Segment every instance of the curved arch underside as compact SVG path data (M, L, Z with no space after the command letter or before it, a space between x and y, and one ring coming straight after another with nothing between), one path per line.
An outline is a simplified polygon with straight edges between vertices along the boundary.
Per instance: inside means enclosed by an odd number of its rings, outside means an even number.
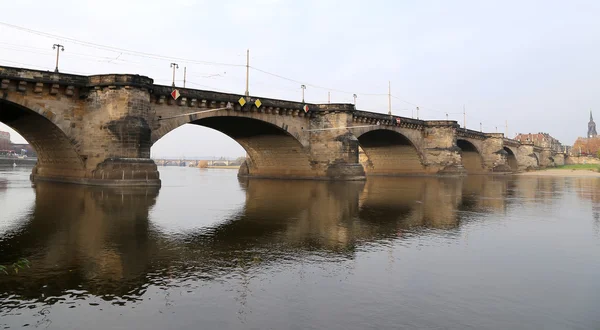
M484 171L483 162L482 157L477 149L471 142L465 140L457 139L457 145L461 150L461 156L463 165L467 172L468 173L480 173Z
M201 118L190 123L211 128L226 134L240 144L246 151L250 159L247 162L249 175L267 177L307 177L314 176L310 163L309 154L305 147L293 136L283 129L272 124L258 120L249 118L228 116Z
M535 164L538 168L540 165L540 155L538 155L538 154L534 152L533 155L534 160L535 158Z
M417 150L409 139L397 132L386 130L373 130L358 137L359 144L369 159L363 163L366 173L382 175L423 173L425 170L420 156Z
M517 159L515 154L510 148L506 147L504 147L504 150L508 153L506 157L507 157L507 163L513 172L518 170L518 164Z
M80 177L84 175L84 162L79 156L75 147L65 133L49 119L34 111L4 100L0 100L0 121L12 128L24 137L36 151L38 158L38 162L34 171L35 174L47 177Z

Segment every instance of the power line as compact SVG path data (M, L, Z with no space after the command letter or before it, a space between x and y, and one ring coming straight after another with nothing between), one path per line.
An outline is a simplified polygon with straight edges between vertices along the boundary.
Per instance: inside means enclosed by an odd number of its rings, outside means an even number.
M299 84L309 86L315 88L320 89L337 92L347 94L351 94L349 95L355 94L355 92L351 92L317 85L313 84L286 77L281 75L266 71L256 67L250 66L250 68L259 72L279 78L285 80ZM387 96L387 93L357 93L358 94L368 96Z
M255 67L247 65L195 60L177 57L168 56L145 52L130 50L118 47L108 46L104 45L49 33L27 28L3 22L0 22L1 25L14 29L48 38L52 38L72 42L84 46L119 53L116 59L111 58L85 54L71 53L74 55L78 55L102 58L112 64L114 60L117 60L119 56L123 54L161 60L174 60L191 63L228 66L237 67L247 67L262 73L292 82L320 89L353 95L357 93L318 85L304 82L277 74ZM359 94L365 96L384 96L389 95L384 93L358 93ZM402 101L416 106L415 104L392 96ZM124 60L120 61L129 62Z
M145 52L135 51L117 47L103 45L95 43L80 40L73 38L56 35L19 26L2 22L0 22L0 25L26 32L49 38L60 39L58 40L69 41L84 46L105 50L115 52L125 53L131 55L157 59L170 60L174 60L191 63L213 65L238 67L242 67L246 65L240 64L222 63L218 62L194 60L190 59L167 56Z

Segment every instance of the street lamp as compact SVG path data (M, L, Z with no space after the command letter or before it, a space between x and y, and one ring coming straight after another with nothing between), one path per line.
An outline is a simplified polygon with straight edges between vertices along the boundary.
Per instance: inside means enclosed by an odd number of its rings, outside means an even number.
M175 70L179 68L178 64L176 63L171 63L170 66L171 67L173 68L173 74L172 83L172 87L175 87Z
M302 93L302 103L306 102L305 101L304 92L306 88L307 87L303 84L301 85Z
M353 94L354 101L354 105L356 105L357 94Z
M59 58L59 51L64 51L64 46L59 44L53 44L53 49L56 49L57 52L56 57L56 61L55 72L57 73L59 72L58 68Z

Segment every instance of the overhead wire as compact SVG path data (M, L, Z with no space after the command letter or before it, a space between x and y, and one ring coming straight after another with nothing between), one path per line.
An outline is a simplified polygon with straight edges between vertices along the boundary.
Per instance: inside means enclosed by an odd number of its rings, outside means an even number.
M129 50L124 48L109 46L68 37L61 36L45 32L35 30L11 24L0 21L0 25L26 32L49 38L54 38L60 40L72 42L79 45L115 52L125 53L131 55L159 59L175 60L189 63L206 64L213 65L237 67L243 67L246 65L242 64L225 63L210 61L203 61L162 55L144 52Z

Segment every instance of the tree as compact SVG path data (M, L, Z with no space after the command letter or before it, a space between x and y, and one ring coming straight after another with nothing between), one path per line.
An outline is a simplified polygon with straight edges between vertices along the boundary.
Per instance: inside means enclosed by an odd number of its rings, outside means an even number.
M581 154L588 155L597 155L598 151L600 151L600 137L596 137L592 138L578 138L573 146L573 150L576 155L581 151Z

